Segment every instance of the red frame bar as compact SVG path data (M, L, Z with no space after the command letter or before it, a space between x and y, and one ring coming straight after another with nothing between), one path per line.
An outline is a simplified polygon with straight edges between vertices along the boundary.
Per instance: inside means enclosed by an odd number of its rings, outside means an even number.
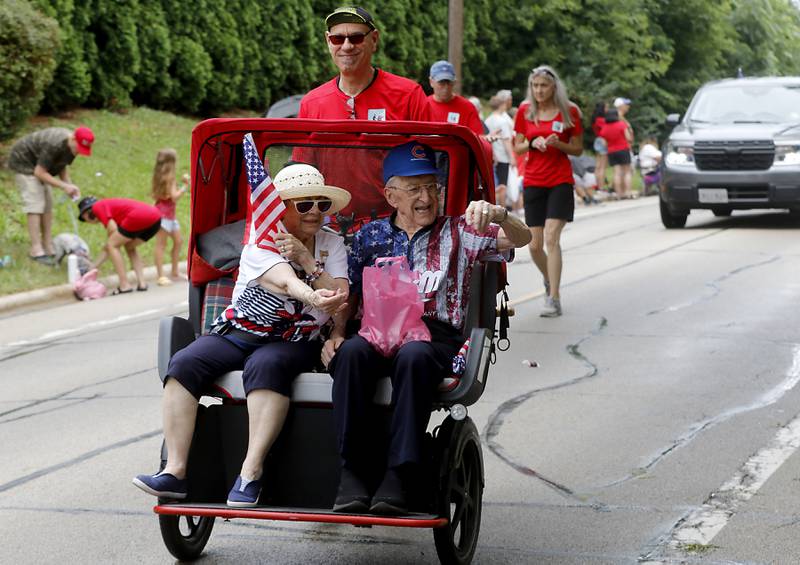
M356 526L382 526L428 528L438 528L447 526L448 518L425 519L404 517L387 517L371 515L336 514L332 513L290 512L250 509L224 508L194 507L175 505L157 505L153 509L156 514L184 516L199 516L214 517L226 519L241 518L268 520L350 524Z

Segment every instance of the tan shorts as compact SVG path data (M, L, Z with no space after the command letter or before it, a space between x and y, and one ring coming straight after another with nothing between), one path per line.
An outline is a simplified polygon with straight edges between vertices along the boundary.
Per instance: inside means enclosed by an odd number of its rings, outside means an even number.
M50 185L44 183L33 175L15 174L15 180L23 202L23 211L28 214L44 214L52 211L52 193Z

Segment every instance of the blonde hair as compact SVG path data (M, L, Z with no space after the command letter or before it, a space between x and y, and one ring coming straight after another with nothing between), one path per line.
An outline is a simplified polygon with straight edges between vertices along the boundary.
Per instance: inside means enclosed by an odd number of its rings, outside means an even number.
M176 168L177 154L175 150L170 148L166 148L159 151L157 157L152 179L152 195L155 200L164 200L170 198L172 194L172 189L176 182Z
M535 77L544 76L555 86L553 96L554 102L561 114L563 123L566 128L574 127L574 123L569 109L575 105L569 100L566 88L554 69L547 65L542 65L533 69L528 79L528 98L530 102L530 106L526 118L538 125L538 106L533 94L533 80Z

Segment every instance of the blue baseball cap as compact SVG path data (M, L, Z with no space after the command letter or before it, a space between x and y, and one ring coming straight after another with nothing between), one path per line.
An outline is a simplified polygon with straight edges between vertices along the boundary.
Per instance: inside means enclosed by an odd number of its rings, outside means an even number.
M416 176L428 174L438 174L434 153L431 148L417 141L412 141L396 147L391 150L384 159L383 164L383 172L384 184L388 183L389 179L395 176Z
M455 69L451 63L445 60L441 60L436 62L431 66L429 75L431 79L437 82L442 80L455 81L456 79Z

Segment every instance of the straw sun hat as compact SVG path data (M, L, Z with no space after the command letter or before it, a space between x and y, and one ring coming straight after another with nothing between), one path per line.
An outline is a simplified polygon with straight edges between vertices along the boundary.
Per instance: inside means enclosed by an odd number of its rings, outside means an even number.
M305 164L294 164L285 167L277 173L273 179L273 183L279 194L283 200L311 198L316 196L328 198L332 201L332 207L326 214L333 214L347 206L352 196L347 190L325 184L323 175L313 166Z

